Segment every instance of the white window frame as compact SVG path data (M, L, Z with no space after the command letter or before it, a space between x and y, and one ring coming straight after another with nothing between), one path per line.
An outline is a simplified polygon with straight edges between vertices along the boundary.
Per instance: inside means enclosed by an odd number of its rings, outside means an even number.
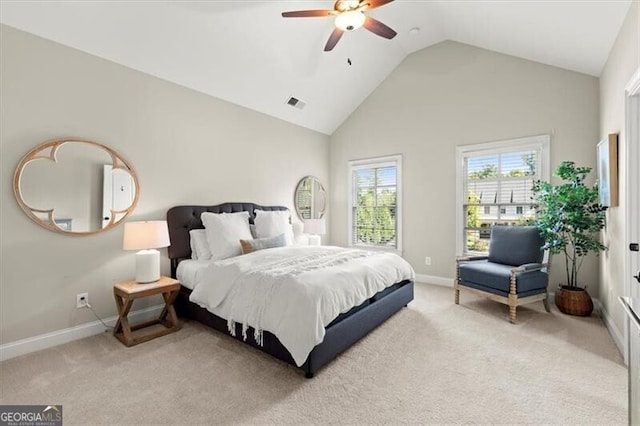
M348 212L348 246L374 250L390 251L397 254L402 255L402 244L403 240L402 235L403 210L402 206L403 202L402 191L402 154L388 156L348 161L347 174L348 172L348 200L347 204ZM397 171L396 180L396 248L361 244L353 244L353 202L354 198L353 189L353 171L360 169L386 166L395 166Z
M455 235L456 239L456 255L459 256L469 254L464 252L464 241L465 237L464 230L465 222L463 206L464 202L464 162L466 157L471 156L479 156L495 154L501 154L529 150L535 150L540 152L539 165L540 179L550 181L550 134L534 136L468 145L463 145L456 147L456 231Z

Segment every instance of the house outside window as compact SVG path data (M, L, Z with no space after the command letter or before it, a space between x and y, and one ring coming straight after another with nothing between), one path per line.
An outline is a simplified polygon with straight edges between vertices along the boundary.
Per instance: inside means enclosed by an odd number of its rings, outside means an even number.
M385 249L400 253L402 249L402 193L401 189L402 159L400 155L386 157L352 161L348 163L349 172L349 209L348 213L349 233L349 242L351 246Z
M457 254L484 253L488 251L491 227L505 225L525 225L533 219L535 212L532 205L532 186L536 180L549 180L549 149L550 139L548 135L537 136L503 141L461 146L457 149L456 242Z

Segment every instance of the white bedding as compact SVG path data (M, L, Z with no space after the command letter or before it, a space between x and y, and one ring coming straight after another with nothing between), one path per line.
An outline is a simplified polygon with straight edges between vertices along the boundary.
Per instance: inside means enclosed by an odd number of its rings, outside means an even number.
M302 366L312 348L323 341L326 326L339 315L362 303L379 291L397 282L414 278L414 271L406 261L395 254L334 247L290 246L263 250L212 263L199 273L190 300L220 317L227 319L230 332L235 332L235 321L244 324L243 334L246 339L246 326L256 328L256 340L260 343L263 329L273 333L288 350L298 366Z
M179 262L176 272L176 277L183 286L193 290L198 279L203 272L213 261L211 260L199 260L187 259Z

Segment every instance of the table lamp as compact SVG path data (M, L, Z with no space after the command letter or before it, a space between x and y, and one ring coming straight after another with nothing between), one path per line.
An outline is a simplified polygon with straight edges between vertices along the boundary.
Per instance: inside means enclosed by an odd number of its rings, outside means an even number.
M304 233L311 234L309 237L309 245L316 246L321 244L321 239L320 235L324 235L326 232L326 224L324 219L306 219L304 222Z
M160 280L160 254L157 248L166 247L170 245L167 222L165 221L140 221L138 222L127 222L124 226L123 250L139 250L136 254L136 276L135 280L139 283L148 283Z

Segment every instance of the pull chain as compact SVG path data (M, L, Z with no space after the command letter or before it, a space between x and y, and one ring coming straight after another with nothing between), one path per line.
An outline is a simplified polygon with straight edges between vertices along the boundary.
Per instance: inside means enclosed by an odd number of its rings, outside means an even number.
M347 58L347 62L349 66L352 66L352 62L350 58L351 54L352 35L351 32L348 33L347 48L348 53Z

